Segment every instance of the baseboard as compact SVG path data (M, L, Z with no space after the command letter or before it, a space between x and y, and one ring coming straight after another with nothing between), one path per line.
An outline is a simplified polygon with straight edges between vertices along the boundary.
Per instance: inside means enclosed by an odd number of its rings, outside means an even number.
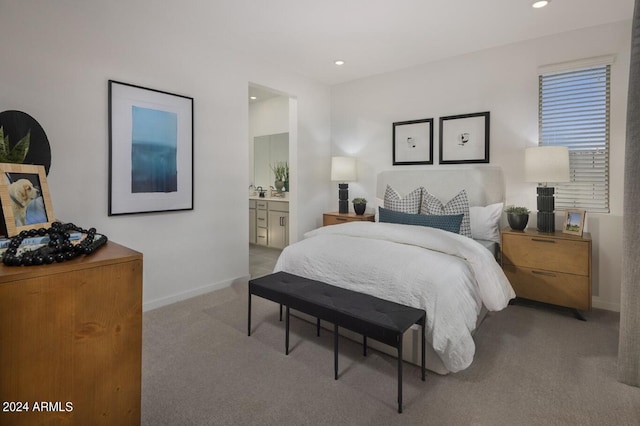
M596 297L592 297L592 307L594 308L606 310L616 312L620 312L620 305L619 303L615 303L600 299L600 298Z
M250 275L246 275L238 278L226 280L221 282L211 284L183 292L177 293L173 295L157 299L144 303L142 307L143 312L149 311L155 309L198 296L228 287L236 283L246 282L250 279Z

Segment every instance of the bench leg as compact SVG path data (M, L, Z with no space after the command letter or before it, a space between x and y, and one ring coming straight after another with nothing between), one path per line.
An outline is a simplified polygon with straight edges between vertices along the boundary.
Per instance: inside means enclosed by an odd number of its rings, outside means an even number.
M249 291L248 296L248 329L247 327L248 336L251 336L251 294Z
M283 306L281 303L279 306L279 321L282 321L283 307Z
M367 357L367 336L365 335L363 335L363 356Z
M398 353L398 413L402 413L402 369L403 367L402 360L403 352L402 354L403 338L401 333L399 340L397 349Z
M426 369L425 365L426 351L426 345L425 341L426 339L425 334L426 318L422 325L422 357L421 361L422 377L422 381L425 381Z
M334 380L338 380L338 325L334 324Z
M290 310L289 306L286 306L286 312L285 327L286 331L285 344L285 354L288 355L289 353L289 339L290 319Z

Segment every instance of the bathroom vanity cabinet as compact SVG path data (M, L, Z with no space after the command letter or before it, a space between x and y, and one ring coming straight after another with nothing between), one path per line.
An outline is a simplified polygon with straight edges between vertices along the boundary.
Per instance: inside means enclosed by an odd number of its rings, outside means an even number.
M289 204L288 200L270 198L253 198L249 200L249 231L250 243L281 249L285 247L289 244Z

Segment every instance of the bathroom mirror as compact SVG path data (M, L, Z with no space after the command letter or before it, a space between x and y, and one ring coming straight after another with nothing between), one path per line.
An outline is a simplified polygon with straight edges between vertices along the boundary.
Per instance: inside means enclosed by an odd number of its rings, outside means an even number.
M274 186L275 178L270 166L278 162L289 162L289 133L282 133L280 134L266 135L254 137L254 183L255 187L262 186L262 188L267 189L271 186Z

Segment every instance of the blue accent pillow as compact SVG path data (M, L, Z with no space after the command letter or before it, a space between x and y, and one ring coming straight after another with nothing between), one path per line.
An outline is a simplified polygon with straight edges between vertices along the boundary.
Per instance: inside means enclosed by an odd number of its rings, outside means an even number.
M400 224L426 226L443 230L458 234L459 233L464 214L446 215L436 215L414 214L405 213L379 207L379 222L383 222Z

